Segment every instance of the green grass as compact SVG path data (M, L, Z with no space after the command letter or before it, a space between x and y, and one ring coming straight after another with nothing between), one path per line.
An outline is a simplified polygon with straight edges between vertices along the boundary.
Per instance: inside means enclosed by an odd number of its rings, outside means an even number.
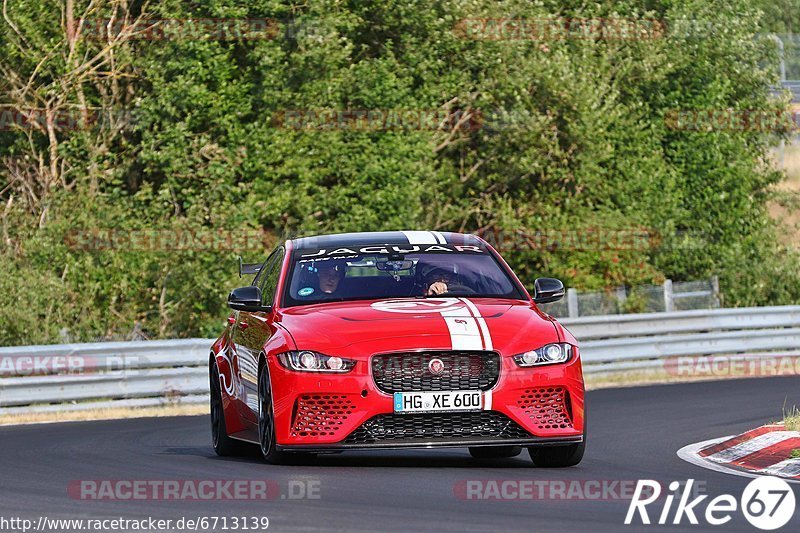
M787 410L784 406L783 415L783 423L786 430L793 431L800 431L800 410L797 406L793 406ZM794 452L799 450L794 450L792 455L794 458Z

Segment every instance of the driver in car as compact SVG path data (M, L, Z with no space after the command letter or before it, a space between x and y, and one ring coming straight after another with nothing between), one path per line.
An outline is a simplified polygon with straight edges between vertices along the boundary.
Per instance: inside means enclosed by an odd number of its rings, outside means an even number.
M434 268L426 274L424 278L425 292L425 296L440 295L449 292L448 285L453 285L454 277L452 273L442 268Z

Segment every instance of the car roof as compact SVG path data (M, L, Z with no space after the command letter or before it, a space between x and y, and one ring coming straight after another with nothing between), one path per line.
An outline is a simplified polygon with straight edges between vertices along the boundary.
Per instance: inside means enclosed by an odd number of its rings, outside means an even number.
M291 240L292 248L296 250L314 250L358 246L383 245L416 245L420 244L465 245L479 246L484 249L486 245L483 240L471 234L431 231L409 231L364 232L333 234L305 237Z

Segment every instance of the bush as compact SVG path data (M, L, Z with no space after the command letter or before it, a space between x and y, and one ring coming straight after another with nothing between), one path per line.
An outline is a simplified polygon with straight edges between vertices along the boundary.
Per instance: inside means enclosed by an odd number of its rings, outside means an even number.
M765 212L769 189L783 177L762 163L777 134L765 132L679 130L670 122L676 110L720 109L778 111L786 104L769 96L775 77L764 65L774 60L775 46L760 38L758 3L746 1L729 6L709 1L680 1L641 9L640 3L423 1L318 2L294 8L264 0L243 5L229 0L206 6L166 1L142 16L149 19L266 18L282 20L282 33L270 39L236 40L180 39L157 41L118 38L108 47L98 39L77 38L51 22L62 2L23 0L8 8L24 40L6 23L0 38L8 83L0 95L6 105L78 114L82 127L67 130L23 129L4 133L0 140L0 187L3 203L4 270L0 275L0 342L10 344L127 337L135 328L152 337L215 335L225 315L224 296L235 284L236 247L175 246L146 251L126 243L147 230L211 236L258 234L264 239L244 245L246 260L259 260L282 234L418 228L513 235L502 252L528 285L539 275L556 276L580 290L718 276L728 305L788 304L800 296L796 255L777 246L776 228ZM465 36L463 19L556 17L665 20L665 31L639 39L486 40ZM440 127L339 128L299 127L286 117L344 110L415 110L447 118ZM120 247L87 251L75 245L76 230L125 236ZM139 16L126 2L95 2L87 18ZM713 20L715 30L700 35L674 30L684 21ZM646 233L646 240L620 246L615 236ZM19 91L15 80L34 80L30 91ZM86 127L85 117L102 117L94 127ZM90 4L76 1L76 17Z

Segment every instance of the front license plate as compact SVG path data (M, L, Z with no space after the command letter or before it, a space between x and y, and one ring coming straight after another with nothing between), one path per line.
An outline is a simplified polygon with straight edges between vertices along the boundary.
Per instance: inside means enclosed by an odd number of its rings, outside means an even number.
M400 392L394 393L394 412L399 413L409 413L451 411L465 411L482 410L484 405L484 394L480 391L441 391L437 392Z

